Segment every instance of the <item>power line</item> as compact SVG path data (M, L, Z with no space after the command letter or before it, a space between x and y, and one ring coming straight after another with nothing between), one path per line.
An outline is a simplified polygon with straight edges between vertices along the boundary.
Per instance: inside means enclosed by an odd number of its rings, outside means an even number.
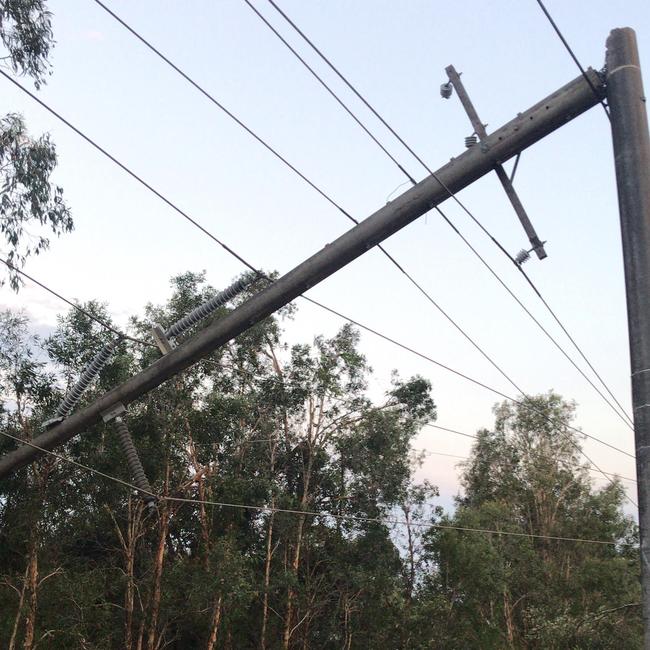
M322 78L257 9L249 0L243 0L247 5L259 18L293 54L316 79L341 107L373 141L381 150L407 178L413 185L417 184L415 180L355 114L340 98ZM94 1L99 2L99 0Z
M28 90L0 69L0 73L44 108L127 173L188 221L248 268L262 278L269 279L263 272L259 270L219 239L170 200L102 147ZM521 391L525 398L521 401L449 367L372 328L342 314L336 310L321 303L314 299L303 295L303 299L385 340L465 379L525 408L536 412L549 422L553 423L552 419L525 402L529 398ZM570 425L565 425L570 429L628 456L633 457L633 455L594 436L589 435ZM582 454L591 462L588 456L581 450Z
M425 448L419 449L414 448L413 451L425 454L426 455L430 455L453 458L460 460L470 460L470 457L431 450ZM637 483L638 480L615 473L602 471L603 477L598 478L606 478L610 476L618 477L619 479L635 483ZM585 468L591 472L598 472L600 471L593 468ZM569 464L574 467L582 468L584 466L577 464Z
M524 393L524 400L519 400L445 365L397 340L355 320L313 299L303 295L304 299L366 331L374 334L380 338L401 348L476 385L481 387L539 415L549 423L555 425L560 424L577 433L600 443L634 459L634 455L589 434L567 423L557 422L542 412L527 403L528 397ZM572 446L598 471L612 484L615 484L607 475L587 454L576 442L570 439ZM637 508L638 504L625 492L626 499ZM437 428L435 425L428 425Z
M626 411L599 373L592 364L586 355L543 296L527 274L519 265L518 267L524 277L543 304L584 360L595 375L604 387L607 392L618 406L624 416L630 423L629 428L633 429L633 421L630 415ZM572 363L594 388L602 395L589 379L586 376L580 368L571 360Z
M504 289L537 326L596 392L627 427L633 430L630 417L599 374L555 313L526 273L518 264L517 266L531 287L591 369L614 401L618 405L622 412L618 411L602 392L586 374L553 336L524 304L506 283L494 270L452 222L444 215L442 216Z
M427 170L450 194L523 274L531 286L612 397L630 421L626 421L614 406L552 336L530 312L486 261L451 222L440 208L436 206L438 212L446 222L546 335L628 428L632 429L631 420L590 362L555 314L550 308L528 276L495 238L437 177L425 164ZM127 23L99 0L94 0L98 5L214 104L244 129L353 223L360 223L353 216L301 172L279 153L176 65L158 49ZM416 288L507 381L520 393L525 393L511 378L433 298L381 244L379 249L393 264ZM251 9L291 51L338 103L373 140L407 177L412 184L416 182L329 86L248 0L244 0ZM345 79L285 14L280 12L290 23L337 73L341 78Z
M525 307L498 275L461 234L440 209L436 208L439 213L469 247L480 260L561 352L624 423L631 429L633 428L631 418L572 336L524 270L495 238L464 205L450 192L455 200L481 229L518 269L546 308L619 408L622 415L617 410L552 336ZM436 176L429 167L401 137L396 131L349 81L330 60L279 6L272 0L267 0L273 7L308 44L348 87L431 175ZM290 50L348 113L368 132L366 128L334 92L267 20L248 0L243 0L255 13ZM597 91L583 68L578 64L584 77L598 97ZM411 176L399 165L401 169L411 181Z
M311 298L303 295L303 299L347 321L363 330L372 334L420 358L500 397L534 412L552 424L558 424L526 401L526 395L522 401L501 391L434 359L426 354L419 351L381 332ZM635 458L634 454L625 451L566 423L567 428L631 458Z
M452 429L444 427L434 424L427 422L425 426L436 429L455 434L461 436L473 439L477 439L477 436Z
M600 95L587 75L585 70L578 59L573 50L563 35L558 26L541 0L536 0L539 6L551 25L588 84L601 105L609 121L611 121L609 111L603 99Z
M360 523L376 523L384 525L393 525L423 527L429 527L444 530L453 530L463 532L471 532L487 534L559 541L576 542L616 546L618 542L583 538L545 535L502 530L459 526L420 522L411 522L399 519L345 515L334 513L281 508L205 500L159 495L152 491L145 490L128 482L93 468L68 457L36 445L30 441L15 436L4 431L0 431L2 435L15 441L32 447L45 454L128 488L144 496L154 497L158 501L162 501L240 509L265 513L276 513L331 518L342 521L354 521Z
M117 335L121 339L128 340L143 346L156 347L155 344L125 334L91 313L76 303L64 297L64 296L50 288L41 282L4 259L0 258L0 262L4 263L10 269L26 278L44 290L70 306L101 326Z
M292 164L274 148L270 145L213 96L176 65L157 48L114 12L107 7L101 0L94 0L94 2L188 82L276 157L353 223L358 225L359 221ZM377 247L391 262L416 288L457 330L517 391L523 394L524 392L498 364L481 347L432 297L380 243ZM339 102L364 130L400 168L414 185L416 182L384 148L344 104L339 100ZM437 181L454 199L455 196L436 175L432 174ZM441 209L435 208L441 213Z
M112 155L105 149L44 102L33 93L14 79L4 70L0 69L0 74L21 90L83 139L142 185L179 214L248 268L259 275L259 271L253 267L242 257L222 241L216 237L160 192Z

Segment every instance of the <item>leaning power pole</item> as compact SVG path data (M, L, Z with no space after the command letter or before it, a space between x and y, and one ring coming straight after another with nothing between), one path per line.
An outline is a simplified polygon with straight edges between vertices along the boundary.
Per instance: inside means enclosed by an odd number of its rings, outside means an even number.
M629 28L613 29L607 41L606 65L607 71L607 95L610 111L622 237L628 318L638 494L644 629L644 649L650 650L650 139L635 31Z
M650 650L650 139L635 34L631 28L612 30L607 43L606 84L601 75L590 69L490 134L486 133L473 107L470 116L481 141L480 146L472 147L361 222L219 320L212 323L177 347L163 346L165 354L150 366L34 438L33 442L21 446L0 458L0 479L31 463L46 451L61 445L100 421L119 415L127 405L239 335L438 205L529 147L601 101L606 93L610 108L624 258L629 328L639 504L645 649ZM546 254L531 225L527 230L539 258ZM449 69L459 88L463 88L454 69ZM464 92L466 109L471 104Z
M273 313L366 252L494 169L495 164L507 161L598 103L604 94L604 84L598 73L589 68L586 73L587 79L580 75L486 137L481 146L470 148L377 211L236 308L229 314L207 326L188 340L170 350L150 366L34 438L32 442L19 447L0 458L0 480L37 458L46 450L50 450L64 443L112 413L114 408L120 409L198 361Z

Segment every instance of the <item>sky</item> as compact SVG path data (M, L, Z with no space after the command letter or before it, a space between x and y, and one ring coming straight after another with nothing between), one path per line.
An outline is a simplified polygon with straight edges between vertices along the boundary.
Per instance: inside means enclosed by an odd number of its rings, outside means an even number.
M52 57L52 76L37 95L258 268L284 273L350 228L347 219L119 25L92 0L50 0L56 44ZM464 151L464 138L473 131L456 96L444 101L438 93L448 64L454 64L490 132L580 74L534 0L459 0L455 2L367 0L278 0L280 4L433 170ZM241 0L139 1L105 0L107 4L357 219L364 219L408 186L403 175ZM26 271L69 298L105 300L118 324L170 296L169 278L187 270L204 271L212 286L224 287L243 270L242 265L6 80L1 78L3 111L22 112L33 135L50 132L60 158L54 181L63 187L77 226L74 232L53 242L50 251L27 262ZM532 256L525 269L627 411L631 410L625 293L610 126L598 105L521 154L514 184L549 256L541 262ZM386 247L464 329L529 394L554 390L578 404L575 424L588 433L632 453L633 434L540 331L437 214L431 212L388 240ZM510 396L516 391L376 249L371 251L309 291L308 295ZM393 368L404 378L419 374L431 380L439 425L471 434L493 423L492 408L499 397L366 332L360 344L374 370L370 391L378 398L388 389ZM637 31L643 69L650 70L650 13L644 0L582 2L547 0L547 6L585 67L602 68L609 29L628 25ZM458 206L448 200L440 207L540 321L584 368L575 351L513 266ZM527 239L494 173L461 192L458 196L512 255L528 245ZM263 0L251 0L331 85L417 181L427 174ZM52 327L66 306L28 283L17 296L6 285L0 289L0 306L25 309L39 332ZM289 342L310 342L317 334L334 335L343 322L301 301L294 320L284 324ZM457 459L431 454L417 473L440 487L442 504L448 506L459 489ZM464 456L470 452L472 439L425 427L413 445L422 450ZM634 459L587 439L584 451L604 470L634 477ZM636 485L625 481L634 500Z

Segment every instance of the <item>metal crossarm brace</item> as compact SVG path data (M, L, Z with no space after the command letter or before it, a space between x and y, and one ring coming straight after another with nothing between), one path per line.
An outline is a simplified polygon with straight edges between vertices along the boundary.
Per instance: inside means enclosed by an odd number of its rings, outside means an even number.
M501 163L497 162L493 167L524 229L535 252L540 260L547 257L543 244L539 238L515 190L511 179L506 172ZM452 64L445 69L450 82L456 91L461 102L480 141L484 142L488 137L485 126L481 121L463 85L459 74Z

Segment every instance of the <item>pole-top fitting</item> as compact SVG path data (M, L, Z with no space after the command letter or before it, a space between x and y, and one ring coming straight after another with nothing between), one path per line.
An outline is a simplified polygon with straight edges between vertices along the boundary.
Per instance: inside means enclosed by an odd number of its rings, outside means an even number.
M105 411L101 414L102 420L106 423L111 421L126 413L126 408L122 402L118 402Z

